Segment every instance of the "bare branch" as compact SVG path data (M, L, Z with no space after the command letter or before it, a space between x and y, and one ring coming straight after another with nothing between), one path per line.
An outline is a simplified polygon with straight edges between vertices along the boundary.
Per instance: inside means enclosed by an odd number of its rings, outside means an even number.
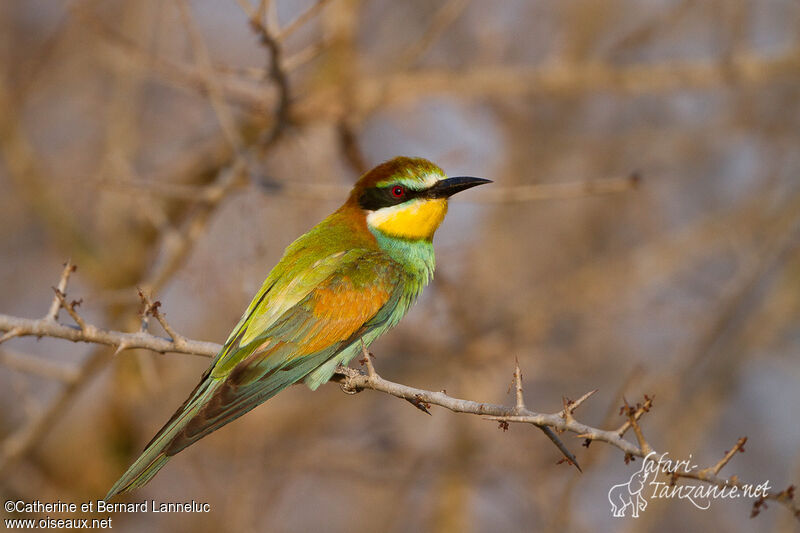
M637 422L644 414L649 411L652 406L654 397L645 395L645 402L642 404L637 406L634 413L628 418L628 420L617 429L616 433L623 436L631 426L631 422ZM624 414L625 405L620 410L620 414Z
M67 260L64 266L61 277L56 289L56 294L52 302L49 310L45 318L49 320L56 320L60 309L62 305L61 300L58 293L65 294L70 275L75 271L77 267L71 263L71 260Z
M564 404L564 408L561 413L563 417L567 418L571 418L576 409L597 392L598 392L598 389L595 389L586 393L577 400L573 401L565 397L563 399Z
M43 358L7 349L0 349L0 364L17 371L39 376L45 378L66 383L74 382L77 378L78 374L78 370L74 368L59 364Z
M655 453L645 441L642 446L637 446L622 438L618 431L608 431L591 427L563 416L564 411L552 414L537 413L526 409L518 415L518 408L451 397L444 392L435 392L418 389L386 380L377 374L368 375L355 369L339 366L332 380L341 384L344 391L352 393L368 389L384 393L410 401L420 401L445 408L453 412L479 415L487 419L501 422L501 427L506 428L508 423L527 423L537 426L551 439L568 461L580 469L574 457L553 431L576 433L578 437L593 440L603 441L623 451L627 461L634 457L643 457ZM687 473L680 473L679 477L691 478L721 487L737 486L742 487L744 484L734 477L728 479L720 478L714 472L714 468L725 466L719 464L711 468ZM796 517L800 518L800 509L792 497L791 487L785 491L767 495L765 499L776 501L788 508ZM646 397L645 404L638 407L629 416L628 427L639 419L652 405L652 398ZM578 403L582 403L592 392L581 398Z
M299 28L309 21L321 11L330 0L317 0L314 4L290 23L278 33L275 39L279 43L284 41Z
M267 49L269 57L268 75L274 84L278 92L278 100L275 106L273 124L269 131L263 136L261 143L263 150L275 143L289 123L290 117L290 95L288 75L284 68L282 59L283 51L279 38L275 37L265 21L258 13L247 9L251 27L259 37L262 45Z
M398 70L404 70L414 66L419 59L456 19L460 15L467 4L469 0L449 0L441 6L437 12L433 15L431 23L421 38L409 46L399 62Z
M747 441L747 437L741 437L733 448L727 452L723 458L713 467L711 471L716 475L730 460L736 453L740 451L744 452L744 445Z
M205 87L209 100L224 134L233 147L240 153L243 148L243 142L229 108L223 97L223 92L219 84L218 78L214 73L208 49L203 38L192 17L189 6L185 0L176 0L181 19L189 37L195 62L202 73L206 85Z
M524 398L522 383L522 375L518 359L515 359L515 369L514 376L515 392L515 396L516 402L515 409L520 413L524 412L526 409Z
M75 309L81 302L80 300L68 302L66 298L66 294L58 288L54 288L56 298L59 302L61 307L67 310L68 313L73 319L81 331L85 331L86 327L87 327L85 322Z
M629 191L634 189L642 182L639 173L633 173L627 176L592 180L580 180L557 183L541 183L515 186L495 187L482 192L482 194L472 199L473 202L484 203L518 203L534 201L565 199L588 196L610 194Z
M640 418L643 413L649 411L649 409L643 409L639 406L633 407L629 405L627 401L623 398L625 404L623 408L625 413L628 417L628 421L633 430L640 448L645 455L646 456L652 452L652 448L646 440L638 423L638 418ZM648 397L645 401L651 401Z
M209 342L189 340L177 343L173 340L141 332L129 333L103 329L90 324L85 324L85 329L39 319L28 319L0 314L0 330L7 331L14 331L16 337L32 336L60 338L77 342L83 342L106 345L125 349L142 348L161 353L173 352L212 357L221 349L221 345Z
M493 99L552 94L564 95L577 94L590 89L595 91L612 90L636 93L712 87L733 82L745 85L762 84L793 75L800 63L800 49L794 48L779 56L765 57L751 53L734 54L728 62L688 61L623 66L599 63L555 63L540 67L513 65L499 67L475 68L462 72L433 68L410 71L363 79L354 88L353 101L358 107L351 112L363 117L382 107L404 105L437 95L456 95L461 98L474 99ZM342 108L331 103L339 94L331 91L321 91L296 106L298 120L315 119L341 113Z
M582 474L582 470L574 454L572 454L561 440L551 428L547 426L538 426L541 431L552 441L561 452L563 454L564 458L559 461L559 463L565 461L569 464L574 465Z
M437 405L454 412L480 415L490 420L505 421L512 423L527 423L539 426L548 426L556 430L576 433L583 437L610 443L626 453L643 457L641 450L633 444L619 436L616 432L597 429L575 421L565 421L560 412L552 414L543 414L524 409L520 413L513 407L462 399L452 397L443 392L435 392L418 389L386 380L377 374L370 376L351 368L339 367L332 380L341 383L345 389L353 391L369 389L389 394L396 397L408 400L417 399L433 405Z

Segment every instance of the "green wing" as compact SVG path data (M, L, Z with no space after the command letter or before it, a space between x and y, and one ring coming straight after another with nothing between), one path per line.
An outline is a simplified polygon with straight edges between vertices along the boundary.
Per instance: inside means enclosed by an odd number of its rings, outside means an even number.
M287 306L286 299L293 300L301 290L295 277L288 283L281 279L268 279L217 357L192 394L148 445L141 456L112 488L106 498L142 486L174 455L190 444L247 412L284 388L304 378L327 363L325 370L334 371L330 363L356 354L361 337L370 341L397 322L409 307L414 296L406 293L406 273L379 251L351 250L317 262L313 278L325 275L321 282L310 286L296 302ZM264 314L275 316L275 307L284 310L262 328ZM327 380L328 376L314 375L315 383Z

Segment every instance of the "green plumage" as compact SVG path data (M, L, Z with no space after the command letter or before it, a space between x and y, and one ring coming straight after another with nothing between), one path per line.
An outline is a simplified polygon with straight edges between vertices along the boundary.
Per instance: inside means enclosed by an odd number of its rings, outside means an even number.
M368 345L403 317L432 276L434 267L433 248L429 238L412 240L395 237L367 224L366 214L380 207L365 206L364 202L394 202L395 207L402 207L402 198L395 202L387 191L396 175L405 188L416 178L421 191L446 181L442 172L432 163L419 159L398 158L378 166L359 180L346 204L287 248L283 257L273 269L191 395L145 448L141 455L107 493L106 498L143 486L162 468L169 458L206 435L244 414L290 385L303 380L313 390L329 380L338 364L348 364L360 351L362 341ZM426 224L432 224L428 213Z

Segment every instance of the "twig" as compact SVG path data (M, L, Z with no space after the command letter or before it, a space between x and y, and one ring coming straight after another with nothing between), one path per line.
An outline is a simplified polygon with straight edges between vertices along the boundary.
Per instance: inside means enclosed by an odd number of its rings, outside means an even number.
M185 339L178 344L173 340L142 332L130 333L103 329L86 323L84 331L77 327L46 321L42 319L28 319L0 314L0 330L7 331L14 330L16 337L32 336L60 338L77 342L100 344L125 349L142 348L161 353L167 353L171 352L212 357L221 350L221 345L215 343Z
M189 341L186 337L177 333L167 321L163 313L160 312L161 302L159 301L152 302L150 298L140 289L139 291L139 295L145 305L145 308L143 314L145 318L149 314L155 318L169 336L175 347L181 350L185 350Z
M800 49L794 48L779 56L766 57L751 53L741 53L731 56L729 61L687 61L623 66L600 63L555 63L542 67L532 67L513 65L472 69L462 72L436 68L423 69L361 79L354 88L352 97L358 108L349 111L361 117L368 115L376 109L404 105L439 95L456 95L463 99L492 99L553 94L564 95L577 94L587 91L622 91L628 93L667 91L690 88L703 88L733 83L748 84L761 84L792 76L800 64ZM332 105L332 100L338 96L335 92L321 92L295 106L297 120L330 118L342 112L341 106Z
M627 176L592 180L580 180L557 183L543 183L514 186L498 187L485 191L480 195L472 199L473 202L488 203L518 203L547 200L566 199L588 196L610 194L629 191L636 188L641 182L641 175L635 172Z
M189 37L195 62L203 75L210 103L216 115L221 128L225 136L237 152L241 152L243 148L243 142L229 108L223 97L223 93L217 77L214 72L207 47L193 19L186 0L176 0L180 17Z
M573 465L581 472L583 472L575 456L570 452L566 446L550 427L541 425L536 425L556 446L560 450L564 457L560 462L566 461L568 464ZM518 414L526 413L527 409L525 404L522 380L522 373L520 368L518 359L515 358L514 384L515 392L515 412ZM508 422L501 420L501 424ZM504 430L508 426L503 426Z
M491 192L485 191L464 200L465 202L482 204L505 203L518 203L578 198L582 197L627 192L635 189L642 180L637 173L623 178L611 178L583 181L578 180L560 183L548 183L501 187L495 187ZM190 185L166 183L153 180L130 179L111 181L103 184L112 187L119 187L137 194L150 194L187 201L208 203L215 197L219 189L219 185L194 186ZM325 184L305 182L283 182L269 181L262 184L270 195L307 200L324 201L329 202L334 197L346 197L352 185ZM367 170L363 155L355 141L355 133L350 125L345 121L338 124L339 141L345 158L359 174Z
M301 14L294 20L281 30L278 33L274 39L279 43L285 41L288 37L320 12L330 0L317 0L314 4Z
M207 195L203 204L199 206L176 239L165 241L165 258L148 278L140 284L143 289L157 293L180 267L188 256L197 240L201 237L215 210L229 194L244 182L242 176L246 169L246 163L243 157L236 157L230 167L225 168L220 171L213 185L208 186Z
M331 380L344 385L345 389L353 391L369 389L389 394L402 399L418 399L427 403L440 406L454 412L480 415L490 420L505 421L512 423L527 423L542 426L548 426L559 431L568 431L579 434L583 437L606 442L615 446L624 452L639 456L643 456L637 447L613 431L607 431L591 427L576 421L566 421L560 413L548 414L537 413L526 409L520 412L514 407L455 398L443 392L434 392L411 387L386 380L377 374L370 376L357 370L340 366Z
M290 117L290 94L288 76L282 63L282 56L283 52L279 38L275 37L270 29L257 12L247 10L250 21L251 28L259 36L261 44L267 49L269 57L268 77L273 81L278 93L278 100L275 106L273 124L263 137L261 141L262 149L266 149L275 143L288 125Z
M588 426L573 419L569 420L564 418L563 411L552 414L537 413L527 409L521 414L517 414L517 408L456 398L450 396L443 392L435 392L418 389L386 380L378 375L371 376L354 369L340 366L331 380L340 383L344 391L356 392L368 389L384 393L410 401L414 399L445 408L453 412L479 415L491 420L495 420L504 423L529 423L541 428L567 458L574 457L563 445L553 431L569 431L581 438L606 442L624 452L626 461L633 457L645 457L656 452L647 446L648 451L629 442L621 437L617 431L608 431ZM743 483L734 477L728 479L720 478L713 473L714 468L687 473L681 473L679 477L691 478L721 487L737 486L742 487ZM779 493L770 493L765 499L776 501L789 509L800 520L800 508L792 497L791 488ZM640 406L630 418L637 420L646 411ZM652 398L647 398L645 404L652 405ZM591 393L580 400L582 403Z
M64 265L61 277L58 284L55 289L57 294L54 297L49 310L45 318L47 320L57 320L58 313L62 305L61 300L59 297L59 293L64 294L66 290L70 275L78 268L69 260L67 260Z
M161 353L173 352L207 356L212 357L222 349L220 345L214 343L190 340L179 334L169 325L165 318L158 310L161 302L151 303L141 290L140 295L146 304L145 315L150 314L156 318L171 338L167 339L146 332L146 322L138 333L131 333L108 330L87 323L77 312L75 308L79 301L67 302L66 291L69 277L76 267L67 261L58 286L54 288L56 294L54 302L59 303L54 312L53 305L47 315L40 319L28 319L0 314L0 331L9 332L0 338L1 343L13 337L29 336L62 338L76 342L83 342L108 345L117 348L117 352L135 348L142 348ZM62 324L55 319L60 307L64 307L76 323L78 327Z
M718 463L712 467L701 472L709 472L714 475L717 475L720 471L731 459L738 451L744 452L744 445L747 441L747 437L740 437L732 449L726 452L722 459Z
M623 398L624 404L625 404L623 408L628 418L629 425L633 430L640 448L646 457L653 450L646 440L638 423L638 419L642 416L643 413L649 411L649 406L645 408L641 406L633 407L628 404L627 400ZM650 398L646 397L646 402L652 403Z
M564 402L564 408L561 412L561 415L566 418L570 418L578 407L580 407L585 401L596 393L597 393L599 389L595 389L586 393L577 400L573 401L565 397L563 398Z
M408 48L400 60L397 68L402 71L414 66L419 59L456 19L460 15L467 4L469 0L449 0L441 6L437 12L432 16L430 25L420 39Z
M45 378L66 383L74 382L77 378L78 374L78 370L72 367L56 363L44 358L7 349L0 349L0 364L12 369Z
M283 61L283 67L288 73L296 70L318 57L321 52L330 46L331 42L327 39L322 40L311 44L287 57Z
M637 406L634 412L616 431L620 436L623 436L631 426L633 422L637 422L644 414L649 411L653 403L653 397L645 395L645 402L642 404ZM627 401L625 401L625 406L620 410L622 415L624 414L624 410L627 405Z
M515 359L514 383L515 385L515 399L516 401L515 408L517 412L522 413L526 410L524 399L523 389L522 382L522 375L518 359Z
M66 298L66 294L57 288L53 288L61 307L67 310L68 313L73 319L81 331L85 331L87 327L85 322L75 309L81 302L80 300L68 302Z

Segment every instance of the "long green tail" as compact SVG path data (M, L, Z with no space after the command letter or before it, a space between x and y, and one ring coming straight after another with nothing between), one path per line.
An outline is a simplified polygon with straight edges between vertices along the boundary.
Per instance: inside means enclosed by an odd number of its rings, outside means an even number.
M130 491L145 485L166 463L177 451L168 452L175 438L196 415L216 389L215 382L208 380L203 380L185 403L181 406L147 446L139 457L112 487L104 498L106 502L116 495Z
M203 437L244 414L290 385L302 379L329 359L332 353L336 353L338 347L333 347L328 350L283 364L264 373L259 373L257 379L252 380L247 366L235 370L225 378L215 379L206 374L190 396L145 448L141 455L114 485L105 497L106 502L114 496L143 486L165 465L169 458ZM328 377L334 372L331 366Z

